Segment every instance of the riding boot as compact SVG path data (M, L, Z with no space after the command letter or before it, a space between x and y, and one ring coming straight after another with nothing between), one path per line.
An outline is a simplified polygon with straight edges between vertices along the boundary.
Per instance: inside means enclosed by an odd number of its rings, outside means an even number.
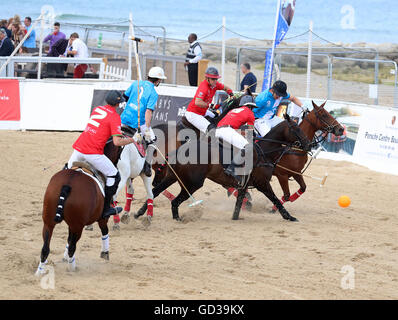
M151 177L152 173L151 167L150 162L149 164L146 160L144 163L144 167L143 167L142 171L147 177Z
M113 215L119 214L123 209L120 207L111 207L111 203L113 202L113 197L117 190L120 181L121 179L119 171L113 178L115 178L115 183L111 186L105 186L105 190L104 207L102 215L102 218L105 219Z
M215 130L217 126L213 123L210 123L207 128L206 131L206 136L209 137L214 137L215 135Z
M243 180L244 176L236 174L236 168L238 167L242 167L242 165L244 162L245 153L245 149L241 149L234 157L230 165L224 170L225 174L233 177L237 181L239 185L242 185Z

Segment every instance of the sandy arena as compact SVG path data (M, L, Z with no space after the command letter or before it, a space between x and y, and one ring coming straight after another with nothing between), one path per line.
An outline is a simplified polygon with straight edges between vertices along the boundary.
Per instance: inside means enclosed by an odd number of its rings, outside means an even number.
M296 202L285 205L291 214L299 219L298 223L284 221L279 214L270 214L271 203L257 191L252 192L254 205L252 212L243 211L239 221L231 221L234 200L228 198L224 189L209 180L194 196L204 200L202 211L190 209L187 202L181 206L180 215L185 217L184 224L172 220L169 201L161 195L155 201L153 224L146 229L140 221L132 219L129 225L121 224L121 231L112 231L113 221L110 220L110 262L100 259L101 242L99 229L96 224L93 231L84 231L76 252L78 270L74 273L68 272L62 259L67 237L67 227L64 222L56 227L52 238L49 265L54 268L54 288L43 289L40 280L34 276L38 264L42 242L41 234L42 228L41 212L44 193L51 176L61 168L72 152L71 147L79 132L26 132L0 131L0 142L2 149L1 161L0 220L0 299L320 299L398 299L398 199L395 191L398 185L398 177L374 172L363 167L346 162L315 160L306 173L320 177L326 172L330 174L324 188L319 188L319 181L307 179L307 192ZM139 208L145 197L142 181L138 178L134 184L136 191L133 211ZM341 209L336 201L342 193L351 197L351 207ZM273 178L274 191L281 197L281 188ZM295 183L291 182L292 193L299 189ZM173 185L169 190L176 193L180 188ZM351 285L352 289L343 289L342 283ZM341 270L354 270L349 276ZM118 199L124 206L124 194ZM351 282L343 281L351 275Z

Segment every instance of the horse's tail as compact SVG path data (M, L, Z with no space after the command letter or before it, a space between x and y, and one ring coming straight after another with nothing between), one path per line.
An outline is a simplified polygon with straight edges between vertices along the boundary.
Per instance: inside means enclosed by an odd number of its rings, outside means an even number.
M60 223L63 219L64 205L70 193L71 189L72 188L68 185L63 185L61 189L55 216L54 220L56 223Z

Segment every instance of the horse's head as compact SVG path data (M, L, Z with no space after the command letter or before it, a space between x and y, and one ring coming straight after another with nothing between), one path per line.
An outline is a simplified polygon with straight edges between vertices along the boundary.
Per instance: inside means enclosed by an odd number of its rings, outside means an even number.
M324 107L326 100L321 106L317 106L312 100L312 104L314 109L305 116L304 119L310 122L310 123L316 130L320 130L325 132L332 133L337 136L342 136L344 132L344 128Z
M278 125L282 127L283 136L282 140L286 141L287 142L293 143L296 147L301 148L305 151L310 151L311 149L311 143L307 137L298 125L294 120L292 120L288 114L284 114L285 121Z

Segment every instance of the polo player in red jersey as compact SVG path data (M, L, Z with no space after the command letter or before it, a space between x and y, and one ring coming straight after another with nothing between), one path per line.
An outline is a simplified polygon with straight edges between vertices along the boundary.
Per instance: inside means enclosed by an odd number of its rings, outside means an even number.
M226 116L219 122L216 129L215 136L222 139L240 150L233 158L232 163L225 169L225 173L235 178L240 185L242 184L242 177L251 173L251 168L246 168L244 176L240 175L236 174L235 169L238 165L242 164L248 149L252 144L248 142L246 138L239 134L237 130L243 125L247 124L249 130L253 130L255 118L252 109L257 107L252 96L244 96L240 99L239 108L236 108L228 112Z
M68 162L68 168L72 167L73 162L78 161L83 161L87 162L103 174L106 178L104 206L102 218L107 218L111 215L117 214L123 211L121 207L112 208L110 205L113 196L116 192L120 181L120 174L117 169L113 164L111 160L104 155L104 148L109 137L113 136L113 143L117 146L123 146L134 142L133 138L126 138L122 135L121 128L121 120L119 115L116 111L116 107L125 100L119 91L113 90L107 94L105 100L107 105L97 107L93 110L89 121L83 133L82 132L73 145L74 150Z
M205 115L209 115L214 118L214 114L209 111L207 111L217 90L225 90L231 97L233 94L233 90L224 84L217 82L220 77L217 69L213 67L208 67L205 73L205 80L202 81L199 86L194 97L188 106L187 110L185 113L185 117L188 122L205 134L209 131L209 127L210 123L205 117Z

